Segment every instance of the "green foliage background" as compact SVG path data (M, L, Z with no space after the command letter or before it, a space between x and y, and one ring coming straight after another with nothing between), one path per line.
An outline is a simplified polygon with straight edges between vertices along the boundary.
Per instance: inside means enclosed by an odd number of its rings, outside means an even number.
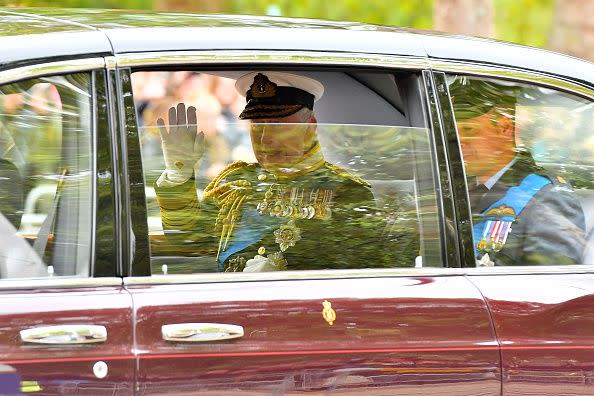
M271 14L294 17L316 18L343 21L353 21L396 26L431 29L433 25L433 0L365 0L335 0L331 2L325 2L318 0L196 0L184 2L191 5L192 11L214 11L224 13L262 15ZM496 37L502 40L540 47L547 47L552 26L555 0L494 0ZM1 6L24 6L47 7L140 9L149 10L154 8L156 0L0 0Z

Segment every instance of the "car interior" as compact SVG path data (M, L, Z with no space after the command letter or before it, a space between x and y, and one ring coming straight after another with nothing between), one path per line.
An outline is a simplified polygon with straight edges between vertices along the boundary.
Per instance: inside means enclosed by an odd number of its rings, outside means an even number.
M395 207L399 213L414 214L414 222L409 217L409 226L417 229L421 236L421 259L417 260L417 266L441 266L436 197L430 141L421 90L420 74L411 72L388 73L371 70L290 70L282 70L299 74L318 80L324 87L324 93L321 99L315 103L314 109L318 124L318 135L323 153L327 161L345 169L369 183L378 207ZM170 249L162 245L162 238L153 230L151 238L153 273L161 273L163 264L167 264L168 273L176 273L176 262L184 262L178 269L187 273L189 266L192 272L211 272L212 264L199 264L199 257L193 267L189 262L189 257L175 257ZM193 73L235 80L251 70L209 70ZM142 110L150 106L135 90L134 95L140 125L146 129L151 127ZM151 185L162 170L155 172L145 168L145 184L149 193L149 210L157 206L151 202ZM163 155L142 145L144 164L150 155ZM199 175L198 184L208 183L209 178ZM135 79L140 74L132 73L133 88ZM170 98L170 106L175 106L175 98ZM398 218L398 213L392 212L391 217ZM153 211L153 217L159 213ZM201 109L197 106L198 115Z
M3 86L0 95L20 95L21 104L14 114L5 114L1 127L3 138L11 140L10 150L5 151L3 175L9 177L1 181L5 187L2 198L4 235L12 234L13 243L6 244L0 253L0 258L4 269L0 276L6 278L57 276L89 276L90 266L91 224L92 205L91 198L91 121L92 96L88 91L88 74L77 74L68 76L46 77ZM15 193L21 193L24 197L19 203L15 203ZM52 93L54 102L44 101L48 92ZM17 243L14 238L27 242Z
M570 183L584 213L586 242L582 260L582 264L594 264L594 157L591 152L591 129L593 104L589 100L585 100L573 95L539 87L524 88L518 104L520 111L521 134L519 143L525 146L533 155L537 164L547 170L550 175L554 175Z

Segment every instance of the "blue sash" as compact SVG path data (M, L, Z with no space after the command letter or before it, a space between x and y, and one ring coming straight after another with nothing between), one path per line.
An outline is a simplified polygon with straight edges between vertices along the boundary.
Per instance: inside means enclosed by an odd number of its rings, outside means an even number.
M481 214L484 220L473 225L474 249L476 258L484 249L479 249L479 243L484 243L491 244L490 249L497 251L501 250L511 229L511 225L538 191L551 182L548 178L534 174L530 174L522 180L518 186L510 188L504 197L492 204Z
M231 238L230 243L225 250L220 252L219 257L219 270L222 270L222 264L232 255L243 250L257 242L263 239L264 235L271 233L274 229L278 228L279 218L268 216L261 216L256 209L246 209L242 214L240 221L236 225Z

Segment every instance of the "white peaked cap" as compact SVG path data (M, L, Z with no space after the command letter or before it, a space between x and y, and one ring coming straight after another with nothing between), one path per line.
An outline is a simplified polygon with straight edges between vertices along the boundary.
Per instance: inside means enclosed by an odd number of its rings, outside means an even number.
M251 72L242 76L236 81L235 88L242 96L246 96L247 93L254 81L255 76L260 73L264 75L272 82L278 86L292 87L301 89L313 95L314 95L314 101L320 100L324 92L324 86L318 81L314 79L300 75L282 72L275 72L267 71L265 72Z

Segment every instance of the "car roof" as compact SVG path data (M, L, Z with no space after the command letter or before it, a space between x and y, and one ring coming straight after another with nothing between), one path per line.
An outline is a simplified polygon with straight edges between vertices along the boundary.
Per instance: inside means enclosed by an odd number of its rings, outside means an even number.
M405 56L509 66L563 76L570 76L589 85L594 85L594 64L581 59L540 49L476 37L447 34L437 32L348 22L337 22L294 18L191 14L117 10L38 8L19 8L15 9L0 9L0 48L4 48L0 56L0 64L4 67L36 59L59 58L90 54L111 55L139 52L198 50L284 50L344 52Z

